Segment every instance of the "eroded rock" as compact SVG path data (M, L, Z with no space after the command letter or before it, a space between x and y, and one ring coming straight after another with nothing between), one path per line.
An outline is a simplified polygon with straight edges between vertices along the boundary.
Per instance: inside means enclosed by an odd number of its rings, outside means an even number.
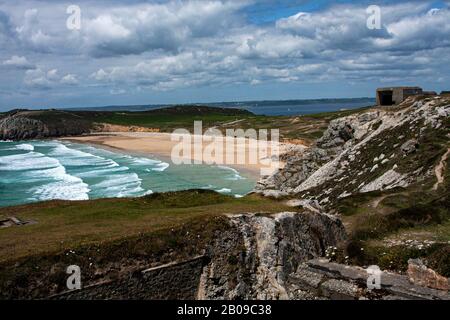
M270 216L250 214L244 214L230 217L231 228L220 236L212 246L210 252L211 259L209 264L205 266L200 283L199 299L288 299L289 295L286 286L286 282L289 275L295 272L300 264L312 258L323 256L327 247L335 245L346 237L344 228L340 220L333 216L321 213L305 212L301 213L289 212L284 212Z
M449 282L447 278L440 275L433 270L429 268L419 259L410 259L408 262L408 268L407 272L410 282L418 285L440 290L450 290Z

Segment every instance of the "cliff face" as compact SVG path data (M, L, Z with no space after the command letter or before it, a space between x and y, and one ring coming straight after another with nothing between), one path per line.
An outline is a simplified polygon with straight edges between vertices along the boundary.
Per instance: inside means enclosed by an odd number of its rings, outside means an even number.
M44 137L49 135L46 132L47 130L44 124L40 121L28 118L11 116L0 120L0 140L21 140L33 138L39 138Z
M337 218L325 214L306 211L304 212L286 212L270 215L241 214L227 217L228 226L215 233L214 241L207 246L203 255L184 261L180 261L142 270L136 270L122 274L115 280L98 279L81 290L65 292L51 296L52 299L284 299L295 298L296 290L292 290L291 276L295 274L299 267L311 259L323 256L329 246L334 246L345 237L344 228Z
M10 112L0 119L0 140L16 140L37 139L51 137L55 137L77 135L90 132L91 128L91 124L87 121L78 118L74 115L69 113L54 111L48 111L45 115L41 112L37 111L18 111L16 112Z
M398 187L407 187L414 183L434 176L436 164L448 148L448 120L450 113L450 99L446 97L435 97L433 98L410 98L400 105L389 108L375 108L370 111L333 120L321 139L317 141L316 145L305 152L291 157L284 168L270 177L259 182L255 191L267 195L289 195L317 201L325 208L331 208L341 199L352 195L374 191L389 190Z
M345 232L342 224L338 218L321 213L306 212L300 213L283 212L272 216L260 216L252 214L246 214L230 217L231 227L227 232L221 234L209 250L208 254L210 261L204 268L200 281L197 298L202 299L286 299L291 298L286 286L286 281L289 275L295 272L300 264L310 259L323 256L328 246L334 246L345 238Z

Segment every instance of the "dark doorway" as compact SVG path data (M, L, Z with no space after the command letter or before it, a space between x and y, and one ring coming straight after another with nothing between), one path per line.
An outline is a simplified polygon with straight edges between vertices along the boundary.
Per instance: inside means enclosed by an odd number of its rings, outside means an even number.
M382 91L378 93L379 95L380 106L381 105L393 105L393 91Z

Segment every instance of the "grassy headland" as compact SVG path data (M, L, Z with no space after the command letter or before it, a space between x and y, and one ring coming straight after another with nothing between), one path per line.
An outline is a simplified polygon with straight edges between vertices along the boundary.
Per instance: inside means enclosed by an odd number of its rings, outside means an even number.
M201 106L175 106L156 110L132 112L122 111L74 111L50 109L46 110L14 110L2 115L14 115L40 121L57 134L62 124L67 128L85 128L84 133L93 130L101 130L100 124L108 124L156 130L160 132L171 132L176 129L181 128L193 130L194 121L203 121L203 130L214 126L221 130L230 129L280 129L280 139L293 141L298 140L307 144L320 137L332 119L355 113L364 111L366 108L302 116L267 116L257 115L242 109L224 108Z

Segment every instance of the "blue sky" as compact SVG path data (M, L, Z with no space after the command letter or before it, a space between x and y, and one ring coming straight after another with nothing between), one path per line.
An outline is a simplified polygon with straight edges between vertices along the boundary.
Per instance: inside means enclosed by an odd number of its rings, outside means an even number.
M373 96L376 86L419 85L426 89L439 91L449 89L450 23L449 1L410 0L406 1L246 0L173 0L168 1L82 0L68 2L47 0L15 1L0 0L0 111L16 108L83 107L122 104L155 104L249 100L358 97ZM67 8L72 3L81 8L81 29L71 30L66 28ZM366 10L369 5L378 5L381 9L381 29L373 30L366 28L368 16Z

